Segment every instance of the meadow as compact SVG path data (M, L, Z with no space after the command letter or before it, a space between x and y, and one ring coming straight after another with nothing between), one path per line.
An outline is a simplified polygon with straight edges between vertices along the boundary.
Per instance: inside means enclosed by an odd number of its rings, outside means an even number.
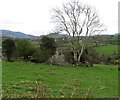
M77 67L69 66L59 66L55 65L39 64L29 62L19 61L11 62L7 62L3 61L2 64L2 79L3 97L12 97L10 98L18 97L16 98L23 97L35 97L36 91L36 81L39 87L39 91L38 93L39 97L49 97L58 98L64 97L62 98L79 97L83 97L87 94L88 95L89 93L89 97L93 98L97 98L108 97L118 96L118 73L117 66L111 65L94 64L94 66L92 67L87 67L81 66ZM41 91L45 93L41 94Z
M118 50L119 46L118 45L106 44L108 45L104 45L102 46L96 47L96 51L102 54L108 55L117 54L118 54Z

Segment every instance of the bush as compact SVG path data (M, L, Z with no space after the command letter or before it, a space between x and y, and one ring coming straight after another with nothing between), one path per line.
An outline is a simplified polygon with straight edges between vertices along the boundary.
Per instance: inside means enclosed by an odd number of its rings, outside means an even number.
M53 38L51 38L44 36L41 41L40 48L44 54L45 51L47 53L48 51L49 55L54 55L56 50L56 46L55 41Z
M82 56L81 57L81 61L80 62L85 64L87 66L93 66L94 63L97 63L97 57L98 57L96 52L94 48L88 47L90 48L86 48L83 52ZM86 62L87 62L87 63L86 64Z
M6 39L2 41L2 48L3 56L4 54L7 58L7 61L11 61L11 59L13 56L13 54L16 48L15 45L15 41L11 39Z
M34 51L34 55L33 53L31 60L33 62L39 63L43 63L48 60L51 56L49 53L49 51L45 50L43 51L39 49L38 50L37 49L35 53Z
M32 56L31 62L32 61L33 62L40 63L44 63L51 57L53 56L51 55L54 55L56 50L56 46L55 42L53 38L51 38L44 36L41 41L40 43L40 47L38 47Z
M111 61L110 59L110 64L119 65L120 64L120 60L116 59L112 59Z
M66 61L70 63L71 64L73 64L74 63L73 54L71 51L67 50L68 51L64 51L63 53Z
M20 39L16 42L17 52L17 53L19 57L23 57L24 60L29 60L32 55L34 52L35 51L34 46L29 40L25 39Z
M93 66L93 64L98 62L98 59L99 57L97 53L94 48L88 47L90 48L86 48L83 52L82 57L81 55L81 59L79 63L81 66L83 64L87 66ZM71 64L74 64L73 52L68 49L66 51L65 49L63 53L65 56L65 60Z

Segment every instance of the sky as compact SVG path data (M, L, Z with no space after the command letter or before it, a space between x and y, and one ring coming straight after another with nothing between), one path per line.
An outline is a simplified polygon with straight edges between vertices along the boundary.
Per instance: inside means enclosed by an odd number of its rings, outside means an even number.
M0 13L1 11L0 18L0 29L4 29L14 31L19 31L24 33L38 36L47 34L54 31L55 24L51 22L51 9L62 5L62 3L67 2L72 0L0 0ZM95 8L99 16L102 23L107 27L107 31L102 34L111 34L118 33L118 1L120 0L80 0L81 2L89 5Z

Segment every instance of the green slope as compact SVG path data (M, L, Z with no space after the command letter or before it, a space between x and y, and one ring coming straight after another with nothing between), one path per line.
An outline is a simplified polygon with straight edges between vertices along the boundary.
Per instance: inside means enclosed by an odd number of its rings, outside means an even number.
M118 45L106 45L102 46L96 47L97 52L101 53L102 54L110 55L114 54L118 54Z
M2 73L3 81L2 79L3 87L3 97L7 96L10 97L18 97L21 95L30 93L35 94L35 80L37 80L39 84L46 84L47 89L49 90L53 97L62 97L62 95L60 91L61 90L65 98L66 97L70 97L73 90L73 88L77 88L76 92L73 95L73 97L81 97L85 95L85 92L86 94L89 87L90 91L90 96L93 97L102 97L117 96L118 90L118 73L117 68L116 66L102 65L94 65L94 67L88 67L90 68L82 67L64 67L49 65L42 64L38 64L27 62L7 62L3 61L3 69Z

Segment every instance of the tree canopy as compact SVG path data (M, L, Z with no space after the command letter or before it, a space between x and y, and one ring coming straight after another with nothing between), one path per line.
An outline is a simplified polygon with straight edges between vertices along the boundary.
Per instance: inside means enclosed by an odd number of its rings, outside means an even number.
M41 45L40 43L41 50L46 50L50 52L50 54L54 55L52 54L54 54L56 50L56 46L55 41L53 38L50 38L46 36L44 36L41 41Z
M11 61L11 57L12 57L15 50L15 41L11 39L6 39L2 41L2 49L3 55L5 55L6 56L8 61Z
M34 51L34 46L33 45L29 40L25 39L21 39L16 42L17 51L19 56L24 58L25 59L29 59L29 55L30 57Z

